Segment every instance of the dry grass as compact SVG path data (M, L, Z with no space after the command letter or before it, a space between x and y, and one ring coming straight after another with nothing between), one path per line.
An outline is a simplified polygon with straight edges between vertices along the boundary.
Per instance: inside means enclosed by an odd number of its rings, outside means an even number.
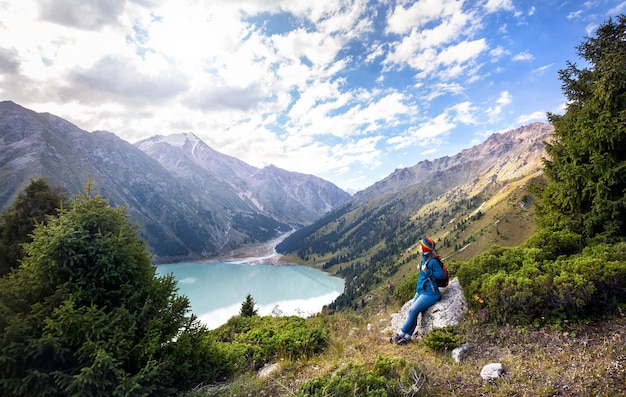
M281 362L280 369L262 380L247 375L236 380L237 387L228 389L228 395L290 396L302 382L335 370L343 364L351 362L371 367L379 355L392 358L403 358L409 363L419 363L426 376L418 395L430 396L626 396L626 321L624 317L603 321L593 325L581 325L565 331L533 328L495 327L488 325L464 324L459 330L473 348L463 362L455 363L448 352L435 352L416 340L407 345L399 346L389 343L389 314L383 313L366 319L357 315L343 314L327 316L332 335L328 350L324 354L305 361ZM493 362L501 362L507 371L500 379L490 383L482 380L479 373L483 366Z

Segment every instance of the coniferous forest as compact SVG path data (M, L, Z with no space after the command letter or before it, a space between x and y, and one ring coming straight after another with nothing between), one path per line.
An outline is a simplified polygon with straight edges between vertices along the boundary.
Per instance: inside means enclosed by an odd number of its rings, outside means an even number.
M344 235L338 218L325 218L307 230L297 232L280 248L306 262L333 253L325 266L346 279L346 292L326 311L312 318L258 316L252 295L247 297L240 314L215 330L207 330L189 310L189 299L179 294L172 276L156 277L147 249L122 207L113 208L102 197L92 194L93 183L88 180L83 193L69 198L42 180L34 180L0 218L0 393L5 396L164 396L265 395L327 396L534 395L619 395L626 392L626 347L623 320L626 309L626 15L609 19L577 47L585 67L569 62L559 75L568 104L564 115L548 114L555 131L546 146L545 175L528 188L535 207L537 231L521 245L509 248L495 245L470 260L450 262L449 271L459 279L470 308L466 321L457 329L436 332L422 343L395 350L379 337L367 333L365 325L376 321L382 307L387 315L412 296L413 278L395 287L394 301L367 302L363 291L390 284L390 278L401 269L414 268L418 257L405 252L426 231L437 228L434 219L415 219L411 228L399 218L383 217L384 210L361 214L362 234ZM469 363L477 365L504 340L519 344L502 354L513 370L499 383L476 383L465 365L451 363L445 351L469 338L476 344L491 343L491 349L476 349ZM278 375L258 377L255 372L274 362L282 365ZM323 225L337 232L317 241L310 231ZM375 249L368 237L373 233L384 237L385 245ZM556 368L548 371L541 361L550 361ZM542 350L557 346L553 357ZM298 243L308 239L304 252Z

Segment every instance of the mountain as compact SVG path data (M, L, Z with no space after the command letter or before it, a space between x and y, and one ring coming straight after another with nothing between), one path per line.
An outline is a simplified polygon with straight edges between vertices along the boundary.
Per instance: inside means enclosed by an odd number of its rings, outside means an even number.
M351 195L322 179L314 176L286 171L272 165L259 169L233 157L218 152L212 149L191 132L165 136L156 136L139 142L134 145L154 158L187 185L198 187L209 195L213 195L215 200L221 199L228 203L231 210L240 210L245 208L249 211L259 211L281 222L300 227L311 223L327 213L333 208L349 199Z
M491 244L516 245L524 241L534 230L533 198L528 189L529 183L542 176L542 159L546 156L544 144L552 130L551 124L535 123L505 133L494 134L481 144L454 155L430 161L423 161L411 167L396 170L387 177L353 196L350 200L311 225L296 231L277 246L277 251L285 255L297 256L303 260L318 263L346 279L346 292L333 304L339 307L349 305L372 294L382 283L393 282L411 270L406 266L415 255L415 242L427 235L438 241L438 252L447 258L468 259Z
M206 257L221 255L244 244L268 241L296 226L308 223L334 205L345 201L349 195L330 183L311 176L287 172L273 167L265 173L234 159L219 154L201 142L195 142L198 152L202 151L204 161L201 165L185 162L188 174L184 174L183 159L178 162L182 165L172 171L137 147L121 139L112 133L103 131L87 132L63 119L48 113L37 113L9 101L0 103L0 210L8 209L31 179L45 177L51 186L59 186L71 194L82 191L89 178L96 183L91 192L102 195L114 206L126 205L132 221L138 225L139 235L146 241L149 251L159 260ZM303 197L302 205L287 207L276 217L245 196L265 198L264 207L271 208L271 197L264 190L268 185L253 181L255 173L260 175L259 180L288 180L292 181L293 191L289 190L289 185L281 185L284 193L291 201L295 197ZM233 175L224 170L229 165L240 175L250 175L245 189L234 190L223 182ZM313 194L301 196L301 189L313 180L320 191L329 192L326 196ZM322 200L301 213L296 213L318 197ZM256 182L263 188L259 192L253 191ZM279 197L284 202L288 199Z

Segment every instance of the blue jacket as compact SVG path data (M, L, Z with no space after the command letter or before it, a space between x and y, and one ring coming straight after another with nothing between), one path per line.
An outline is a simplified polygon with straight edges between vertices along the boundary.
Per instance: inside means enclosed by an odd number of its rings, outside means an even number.
M416 291L418 295L440 295L439 289L435 280L435 278L443 278L444 276L442 266L436 258L431 256L431 253L422 254L422 259L419 266L419 271L420 271L416 287ZM428 263L424 272L422 269L424 263Z

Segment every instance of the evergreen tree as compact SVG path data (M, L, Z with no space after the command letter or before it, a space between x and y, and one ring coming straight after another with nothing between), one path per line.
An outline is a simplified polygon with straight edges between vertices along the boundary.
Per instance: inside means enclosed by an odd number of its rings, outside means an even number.
M559 72L563 90L568 102L565 115L547 114L555 129L553 139L545 145L550 158L545 161L545 174L549 182L540 188L538 212L540 226L555 230L567 230L590 237L614 238L626 236L626 16L620 15L616 20L610 19L596 30L596 37L588 37L577 48L578 54L585 62L586 67L578 68L574 63L568 62L567 67Z
M43 177L32 181L18 196L13 206L0 214L0 277L19 265L23 255L22 244L31 241L30 235L37 224L44 222L45 223L49 215L56 215L58 210L67 202L66 196L60 193L58 188L52 189Z
M245 299L242 303L240 310L240 316L245 317L251 317L257 315L258 313L257 309L255 309L255 302L251 294L248 294Z
M0 280L0 396L83 396L172 395L181 390L187 390L203 380L211 370L212 359L205 339L206 331L193 316L188 316L189 305L188 298L176 295L176 285L172 275L157 279L144 243L136 235L136 228L128 222L124 208L112 208L101 197L92 197L88 194L79 196L55 218L49 219L47 225L39 224L33 232L33 241L24 246L25 254L21 266Z

